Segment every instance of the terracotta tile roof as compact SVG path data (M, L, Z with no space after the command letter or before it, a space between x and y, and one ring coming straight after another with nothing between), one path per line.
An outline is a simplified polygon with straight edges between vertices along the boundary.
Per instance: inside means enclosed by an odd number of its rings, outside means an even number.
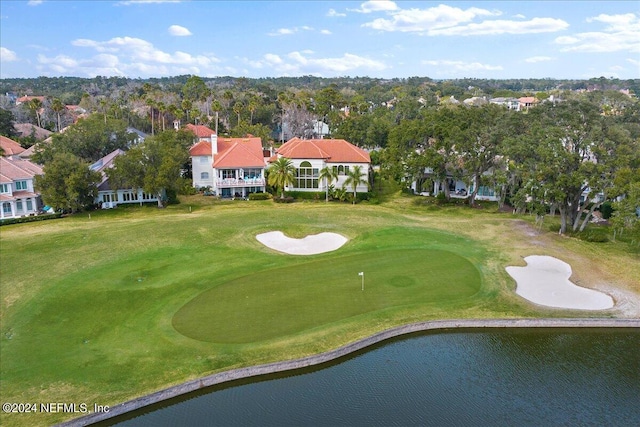
M33 178L34 176L43 174L42 168L39 166L27 160L19 159L14 157L10 158L0 157L0 182L5 183L10 183L16 180Z
M29 123L14 123L14 128L21 137L28 137L34 135L35 139L39 140L43 140L50 136L52 132L48 130L34 125Z
M197 136L195 137L202 138L211 138L211 134L215 134L215 131L203 125L198 125L188 124L184 127L189 130Z
M279 156L295 159L324 159L329 163L347 162L350 163L371 163L369 153L342 139L320 139L302 140L298 138L293 138L279 148L277 152Z
M0 135L0 147L2 148L4 156L8 156L17 155L26 150L18 143L5 136Z
M210 156L212 151L212 147L210 142L206 141L200 141L191 147L189 151L190 151L190 156Z
M261 167L265 167L261 139L258 137L253 137L249 138L218 138L218 154L215 155L213 165L214 168Z

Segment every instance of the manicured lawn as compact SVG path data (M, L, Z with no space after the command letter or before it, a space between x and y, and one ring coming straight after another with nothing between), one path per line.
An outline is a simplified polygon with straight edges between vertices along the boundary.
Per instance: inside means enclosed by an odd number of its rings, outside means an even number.
M110 405L216 371L298 357L325 351L386 328L416 321L439 318L565 316L577 313L536 308L513 294L513 283L504 270L505 265L518 265L523 255L544 254L557 256L574 265L584 281L611 281L635 291L633 277L638 277L637 256L623 253L615 246L605 246L558 237L553 233L532 238L513 224L527 223L510 215L467 209L425 209L399 198L381 206L314 203L223 202L193 197L165 210L145 207L86 213L63 219L0 228L0 393L2 402L81 402ZM254 235L279 229L294 238L326 231L344 234L350 241L338 251L306 257L281 255L259 244ZM36 414L0 414L0 425L45 425L72 418L74 414ZM365 271L365 290L361 292L359 271Z
M400 249L376 251L312 262L251 274L222 284L204 292L178 310L172 322L177 331L189 337L204 341L223 343L251 343L293 334L363 314L406 305L427 306L437 300L440 305L452 304L459 300L471 297L480 289L481 279L479 271L465 258L448 251L422 249ZM364 272L366 291L358 273ZM424 238L431 237L426 232Z

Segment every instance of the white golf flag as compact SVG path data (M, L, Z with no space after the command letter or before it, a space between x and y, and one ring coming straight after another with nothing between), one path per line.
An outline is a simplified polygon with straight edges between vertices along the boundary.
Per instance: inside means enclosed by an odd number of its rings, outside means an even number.
M359 272L358 274L359 276L363 276L364 274L364 272Z

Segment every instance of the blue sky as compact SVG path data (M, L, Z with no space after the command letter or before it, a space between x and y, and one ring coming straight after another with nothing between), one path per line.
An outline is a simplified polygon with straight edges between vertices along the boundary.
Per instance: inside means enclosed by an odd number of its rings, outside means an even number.
M226 1L126 0L121 1L1 0L0 5L0 78L51 76L124 76L134 78L161 77L178 75L268 77L314 75L324 77L344 76L395 77L425 76L437 79L454 78L557 78L586 79L594 77L640 78L640 3L636 1L475 1L420 2L390 1Z

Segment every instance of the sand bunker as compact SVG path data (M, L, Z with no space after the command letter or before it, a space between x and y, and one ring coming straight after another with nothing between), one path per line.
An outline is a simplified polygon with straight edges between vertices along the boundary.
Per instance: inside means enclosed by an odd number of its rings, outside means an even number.
M257 234L256 238L259 242L268 247L277 251L293 255L312 255L337 250L349 240L342 235L335 233L325 232L314 235L310 235L300 239L289 238L279 231Z
M506 271L517 281L516 293L526 299L534 303L546 306L562 308L592 310L602 310L612 308L614 304L613 297L598 291L577 286L568 279L572 273L570 265L553 257L547 256L529 256L524 258L528 265L524 267L516 267L512 266L506 267Z

